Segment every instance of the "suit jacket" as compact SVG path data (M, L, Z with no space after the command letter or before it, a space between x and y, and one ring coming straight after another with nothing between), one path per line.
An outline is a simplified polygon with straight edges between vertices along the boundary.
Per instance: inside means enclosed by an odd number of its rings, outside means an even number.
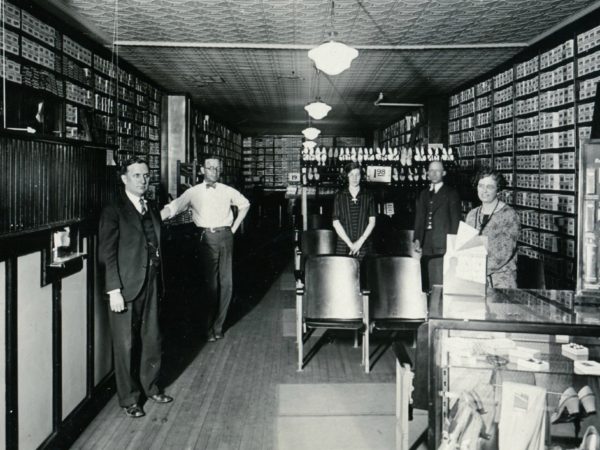
M461 214L460 199L456 190L444 183L433 199L432 212L433 210L433 228L430 234L432 241L433 252L430 254L437 255L445 254L446 249L446 234L454 234L457 232ZM414 231L414 240L418 239L421 245L423 245L426 223L429 199L429 188L421 191L416 202L416 209Z
M144 284L150 263L148 253L146 238L142 226L140 215L123 190L114 202L106 206L101 213L99 228L99 262L105 273L105 292L120 288L125 302L132 302L140 292ZM162 257L162 250L160 246L161 219L156 205L149 200L147 203L159 244L159 251Z

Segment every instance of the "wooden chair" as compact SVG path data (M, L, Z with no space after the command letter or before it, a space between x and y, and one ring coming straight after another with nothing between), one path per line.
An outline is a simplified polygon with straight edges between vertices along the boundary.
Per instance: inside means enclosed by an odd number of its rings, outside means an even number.
M415 256L416 252L414 251L413 244L414 230L400 230L396 232L398 245L397 243L398 248L396 250L395 254L399 256Z
M416 330L427 318L427 296L422 290L420 261L415 258L403 256L381 256L366 260L370 310L369 315L369 331L391 331L393 336L400 332L407 332L405 336L412 345L416 335ZM370 352L367 348L366 355L365 369L368 374L370 368Z
M313 230L330 229L332 228L332 221L331 217L327 217L323 215L319 214L312 214L308 216L308 222L307 226L309 230Z
M542 260L531 258L524 255L518 255L517 260L517 287L523 289L546 289L544 264Z
M324 229L305 230L300 234L299 251L295 256L295 275L297 280L302 280L306 258L310 256L321 255L331 255L335 254L337 235L333 230Z
M304 345L316 328L355 330L362 333L363 365L367 356L369 334L368 329L368 298L366 294L361 292L359 278L359 262L356 258L344 256L326 256L320 255L308 257L305 267L305 282L303 287L297 289L296 302L296 321L298 361L298 371L302 371L305 363L304 358Z

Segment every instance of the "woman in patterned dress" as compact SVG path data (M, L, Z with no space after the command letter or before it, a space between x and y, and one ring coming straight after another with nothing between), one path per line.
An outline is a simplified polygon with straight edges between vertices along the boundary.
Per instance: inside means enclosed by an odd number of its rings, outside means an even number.
M369 238L375 226L376 216L374 197L364 189L360 187L361 175L360 167L357 163L351 162L345 166L345 171L348 181L348 187L340 190L335 196L333 214L333 226L338 236L336 254L356 256L361 259L371 250L371 243Z
M517 243L520 227L519 217L513 209L498 198L498 193L506 186L506 182L502 174L489 168L483 168L476 177L476 184L478 196L482 203L479 207L473 209L467 214L466 223L479 230L480 235L487 236L487 278L488 286L495 288L516 288L517 252Z

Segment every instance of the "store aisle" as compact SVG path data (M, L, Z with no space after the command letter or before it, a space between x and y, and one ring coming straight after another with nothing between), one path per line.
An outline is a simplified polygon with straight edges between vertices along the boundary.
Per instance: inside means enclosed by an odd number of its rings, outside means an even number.
M171 324L166 335L170 348L177 344L182 358L167 355L165 359L187 364L179 373L172 371L173 379L167 391L176 401L167 405L145 404L145 418L133 420L123 415L114 397L78 439L73 448L86 449L287 449L395 449L394 384L395 380L393 352L389 351L376 364L371 374L365 374L360 363L360 349L353 348L352 339L338 336L333 343L324 345L301 374L296 372L294 337L290 330L294 304L294 281L289 267L273 280L269 290L255 306L247 305L223 340L208 345L198 336L189 334L174 343L172 336L177 324ZM413 427L422 429L427 426L425 412L417 413ZM239 310L245 299L238 298L236 304ZM417 430L410 437L417 437Z

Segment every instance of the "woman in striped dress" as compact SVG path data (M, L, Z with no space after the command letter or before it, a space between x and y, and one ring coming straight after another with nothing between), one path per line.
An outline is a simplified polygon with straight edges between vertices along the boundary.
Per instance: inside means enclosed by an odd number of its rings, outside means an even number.
M369 238L375 226L376 216L374 197L360 186L361 176L360 166L356 163L352 162L345 166L345 171L348 181L348 187L340 190L335 196L333 214L333 226L338 236L336 253L342 255L350 255L362 259L371 249L371 243Z

